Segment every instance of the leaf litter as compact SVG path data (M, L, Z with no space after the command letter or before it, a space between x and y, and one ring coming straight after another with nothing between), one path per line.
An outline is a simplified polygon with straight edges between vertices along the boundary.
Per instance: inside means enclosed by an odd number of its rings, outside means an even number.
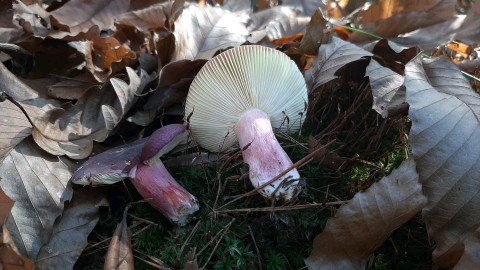
M379 1L373 4L360 1L261 1L135 1L113 0L100 3L72 0L57 4L4 1L0 6L0 43L15 45L18 49L0 49L0 91L12 99L0 101L0 188L14 203L8 201L1 207L6 216L0 260L4 269L53 269L61 266L71 269L93 258L95 264L103 266L104 258L92 255L91 250L107 252L107 242L114 229L107 221L98 223L99 209L109 201L114 218L124 217L118 226L124 232L115 235L111 249L120 252L120 246L126 247L129 269L151 266L161 269L198 269L199 265L209 268L277 269L326 268L341 265L353 269L382 265L407 268L420 262L425 269L433 266L466 269L477 261L479 223L475 179L479 179L478 146L479 94L464 77L466 73L478 74L478 2L445 0L431 1ZM173 175L197 197L202 206L197 218L203 222L201 227L176 228L153 212L121 172L117 183L89 187L89 172L82 172L82 186L72 183L71 177L86 160L101 152L147 136L163 125L183 122L183 105L191 82L204 63L228 48L251 43L275 48L291 57L305 76L309 92L307 118L300 134L277 133L284 147L296 157L296 165L306 177L307 187L292 205L272 204L261 199L248 181L248 170L235 147L224 153L207 153L193 142L178 147L161 159L173 170ZM416 260L406 246L414 240L396 241L403 227L422 236L421 251L425 258L433 248L433 263L424 258ZM126 222L125 205L130 205L131 237ZM113 253L109 252L108 258L115 264L125 262ZM126 163L119 154L110 163ZM387 39L365 43L379 36ZM427 235L435 242L434 247L427 240ZM389 251L387 238L394 244ZM412 221L421 225L413 229Z

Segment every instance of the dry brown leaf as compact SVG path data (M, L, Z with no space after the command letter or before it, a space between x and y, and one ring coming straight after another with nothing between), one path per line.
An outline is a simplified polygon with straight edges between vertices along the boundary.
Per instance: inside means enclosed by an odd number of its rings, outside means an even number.
M320 8L322 10L326 10L326 7L322 0L283 0L282 3L283 6L288 6L300 11L301 16L302 15L309 16L313 16L316 11Z
M90 88L97 87L101 86L87 73L83 73L73 78L63 78L62 80L52 84L48 86L47 93L49 97L58 99L69 100L75 100L80 99L83 94Z
M480 177L480 96L472 90L469 83L454 64L448 59L444 57L429 59L424 59L417 57L406 66L405 84L407 92L407 101L410 107L409 116L412 122L409 138L423 190L428 199L428 205L423 211L423 215L430 238L436 242L436 247L433 253L434 262L440 267L453 267L463 253L463 241L469 231L473 228L477 228L480 223L480 187L477 182Z
M311 18L309 23L306 28L305 34L300 44L299 50L306 54L312 55L316 55L321 44L329 43L331 40L331 35L326 32L327 21L324 16L321 10L319 8Z
M10 101L6 100L6 101L0 103L0 130L2 131L0 134L0 163L8 153L8 152L24 139L31 135L31 126L26 117L20 109Z
M104 37L100 36L100 30L97 26L93 26L87 33L76 36L75 39L80 41L70 41L68 44L85 56L86 68L99 82L104 82L112 73L112 63L122 62L122 65L115 68L120 69L135 62L136 56L135 52L131 51L129 47L120 43L115 37ZM65 39L68 41L72 39Z
M36 3L32 5L26 6L23 2L19 1L15 1L12 6L14 13L14 21L18 22L18 23L26 33L33 34L33 35L43 37L47 35L51 29L49 27L51 24L50 20L49 13L44 10L41 6Z
M367 67L365 76L369 77L373 98L373 104L372 108L378 112L384 118L400 113L408 111L408 106L405 100L405 88L403 86L404 77L401 75L394 72L391 69L381 66L376 60L372 59Z
M395 72L399 74L404 75L404 65L408 63L412 59L416 56L419 52L417 47L406 47L396 43L390 40L382 39L363 46L363 48L373 53L377 57L382 57L382 65L389 68Z
M288 36L292 36L303 31L310 20L310 17L306 16L298 16L296 12L291 7L283 6L278 6L268 9L252 14L252 22L248 25L248 29L256 39L249 38L250 42L260 41L267 36L270 41Z
M191 4L186 6L178 18L175 22L175 28L174 32L176 49L171 61L176 61L186 59L190 60L199 59L208 59L212 57L216 51L232 46L239 46L245 42L249 33L246 28L247 17L232 13L219 7L212 7L208 6L202 7L196 4Z
M55 108L46 112L43 116L34 119L35 128L33 134L35 141L44 149L50 153L56 155L67 155L72 158L79 159L87 157L91 152L93 144L93 140L98 141L104 141L137 99L136 95L141 93L146 85L153 79L154 75L150 76L142 72L139 77L130 67L126 68L128 74L129 84L118 78L112 78L99 89L93 88L89 89L74 105L66 106L62 108Z
M363 57L370 56L373 54L351 43L342 40L336 37L333 37L330 43L321 45L317 56L312 64L312 68L305 73L305 78L310 91L337 77L335 74L337 70L346 65Z
M63 211L65 201L71 199L72 191L69 182L72 172L76 169L76 165L67 160L52 156L41 149L30 139L25 139L8 154L0 165L0 187L15 203L5 225L14 241L15 245L21 254L33 260L36 258L41 246L47 243L55 221Z
M6 219L10 214L12 208L14 204L14 201L10 199L11 198L7 196L4 191L0 189L0 226L4 226L3 225Z
M50 13L52 24L62 31L54 34L49 34L49 36L60 39L68 35L71 36L75 36L82 32L87 32L92 26L98 26L100 30L110 30L114 25L115 16L127 12L130 4L130 0L109 0L99 1L77 0L70 0L58 9Z
M420 1L410 0L406 1L402 0L382 0L375 4L368 5L359 13L357 18L354 22L355 26L369 33L385 38L394 37L400 34L409 32L414 30L443 22L453 18L456 14L455 5L457 0L436 0ZM354 32L350 37L350 41L355 42L371 39L369 36Z
M311 255L305 261L309 269L365 269L368 258L373 252L378 247L389 237L391 233L415 215L426 203L426 199L422 192L422 188L415 169L415 163L413 159L408 159L390 174L371 186L368 190L362 193L357 193L349 203L340 207L335 216L328 221L324 231L315 238Z
M159 82L153 93L148 99L142 110L137 112L132 116L127 119L138 125L146 126L152 122L158 114L163 112L176 104L182 105L185 100L191 83L198 72L206 62L207 60L199 59L193 61L187 60L183 60L171 62L162 68L159 75Z
M100 216L99 208L108 206L108 203L104 195L92 190L76 190L71 201L65 204L65 209L60 217L55 223L49 241L41 249L35 262L35 267L40 270L61 269L72 269L76 261L88 243L87 238L90 233L93 229L98 221Z
M0 269L5 270L33 270L34 266L32 261L17 254L9 245L5 244L1 244L0 247Z
M167 15L171 7L171 2L167 2L150 6L143 9L130 11L119 15L115 18L119 22L125 22L129 23L133 25L141 31L145 31L158 29L162 29L166 27Z
M14 43L22 40L22 36L26 36L25 32L15 26L13 22L13 14L14 14L12 6L12 0L5 0L0 2L0 14L2 14L0 17L0 43Z
M131 231L127 224L127 214L128 208L126 208L124 212L122 221L117 226L112 237L107 254L105 259L104 270L134 270L134 261L132 248L131 241Z

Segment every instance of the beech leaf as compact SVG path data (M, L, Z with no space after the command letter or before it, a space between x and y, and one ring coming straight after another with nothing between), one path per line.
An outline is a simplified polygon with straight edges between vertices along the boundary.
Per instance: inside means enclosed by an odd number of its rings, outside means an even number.
M0 163L11 149L15 147L20 142L31 134L31 126L26 117L20 109L10 101L6 100L6 101L0 103L0 130L3 130L0 134Z
M8 154L0 165L0 187L15 203L5 225L20 253L34 261L42 245L48 242L48 238L52 231L55 220L63 212L64 202L70 199L72 195L72 190L69 182L72 172L76 166L67 160L52 156L42 150L29 138L21 142Z
M216 51L232 46L236 47L244 43L249 34L246 28L247 18L220 8L207 6L202 7L196 4L187 5L175 22L175 28L174 32L176 48L171 61L175 61L185 59L191 60L198 59L208 59L212 57Z
M36 142L44 149L50 153L56 155L67 155L72 158L77 159L81 159L87 157L91 152L93 144L93 140L98 141L104 141L137 99L136 95L141 93L146 85L153 79L154 75L150 76L143 72L138 76L131 68L127 67L129 83L117 78L111 78L108 84L103 85L101 89L92 88L86 91L82 97L73 105L62 108L56 108L49 111L40 117L34 119L35 128L33 132L33 136Z
M388 68L381 66L378 62L372 59L367 67L365 76L369 76L373 99L373 104L372 108L385 118L394 114L408 106L405 100L405 88L403 86L404 77Z
M263 10L252 14L252 21L248 27L248 31L254 31L251 36L255 36L255 40L262 40L266 35L271 40L282 38L282 37L294 35L303 31L310 20L310 17L306 16L299 16L292 7L282 6L275 6L275 7Z
M409 32L419 28L426 27L446 21L452 18L456 15L455 6L458 1L454 0L409 1L390 0L392 1L380 1L374 4L366 4L364 8L360 11L354 23L355 26L368 33L374 34L383 38L394 37L400 34ZM353 33L350 37L351 42L356 42L371 39L368 35Z
M103 206L108 206L108 202L103 195L91 190L76 190L71 201L66 203L64 212L60 218L55 222L51 237L48 243L42 247L35 263L36 269L72 269L76 261L88 243L87 238L90 233L93 229L98 221L100 216L99 208Z
M127 214L128 208L126 208L124 212L123 218L120 224L118 224L112 237L106 257L104 266L104 270L134 270L134 261L132 248L131 241L131 231L127 224Z
M130 0L111 0L99 1L77 0L70 0L62 6L51 13L52 24L54 25L64 32L60 32L52 36L56 38L62 38L67 35L74 36L82 32L86 32L93 26L98 26L102 30L106 30L111 29L114 25L115 16L127 12L130 5Z
M373 54L353 44L336 37L332 37L332 41L327 44L322 44L319 49L318 54L312 64L312 68L306 72L305 77L310 91L337 77L335 74L336 71L347 64L367 56L372 56Z
M426 223L429 236L436 242L436 247L433 253L434 262L440 267L453 267L463 252L463 241L467 233L473 228L477 228L480 223L480 187L477 182L480 177L480 96L472 90L469 83L463 76L458 68L449 59L442 57L430 59L424 59L417 57L405 66L405 83L409 108L409 116L412 122L409 139L424 192L428 199L428 204L423 211L423 217Z
M185 101L190 85L196 75L206 62L206 60L200 59L195 61L186 60L182 60L171 62L164 66L160 71L158 84L153 93L148 99L142 111L138 111L132 116L127 119L138 125L146 126L152 122L158 114L166 111L175 104L182 105Z
M389 237L391 233L415 215L426 203L426 199L422 192L422 188L415 169L415 163L413 159L407 159L398 168L393 170L391 174L386 176L362 193L357 193L349 203L340 207L335 216L328 221L324 231L315 237L311 255L305 261L309 269L365 269L368 258L373 252L378 247Z

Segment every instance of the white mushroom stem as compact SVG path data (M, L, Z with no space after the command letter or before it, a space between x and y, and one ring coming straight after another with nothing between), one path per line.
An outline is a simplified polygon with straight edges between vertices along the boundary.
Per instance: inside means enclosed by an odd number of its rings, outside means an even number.
M257 109L250 109L242 114L235 127L236 134L240 147L245 150L242 153L244 161L249 165L249 176L254 187L259 187L292 166L292 162L278 142L274 134L269 117L265 112ZM297 170L294 168L278 180L267 186L259 191L263 196L271 199L287 201L296 196L301 190L299 183L300 176ZM250 144L246 149L243 148Z

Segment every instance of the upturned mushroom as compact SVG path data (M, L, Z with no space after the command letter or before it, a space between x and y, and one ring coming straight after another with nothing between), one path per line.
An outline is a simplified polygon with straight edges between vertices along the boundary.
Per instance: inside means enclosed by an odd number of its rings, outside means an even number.
M259 187L289 168L293 163L276 139L274 131L291 132L298 131L301 127L308 100L306 84L304 78L295 63L285 54L274 49L256 45L248 45L228 50L218 55L205 64L193 81L190 87L185 106L185 119L188 123L193 137L201 147L213 152L221 152L231 147L238 141L245 162L249 167L249 177L254 187ZM301 192L300 175L295 167L281 178L259 191L263 196L271 199L289 201Z
M79 184L111 184L122 180L129 176L133 184L140 194L157 210L165 216L172 222L181 226L185 225L199 208L198 200L173 179L164 166L159 157L167 153L183 139L187 137L188 133L186 126L181 124L171 124L163 127L157 130L147 139L139 140L129 145L117 147L104 152L93 157L88 160L76 171L72 177L73 182Z

